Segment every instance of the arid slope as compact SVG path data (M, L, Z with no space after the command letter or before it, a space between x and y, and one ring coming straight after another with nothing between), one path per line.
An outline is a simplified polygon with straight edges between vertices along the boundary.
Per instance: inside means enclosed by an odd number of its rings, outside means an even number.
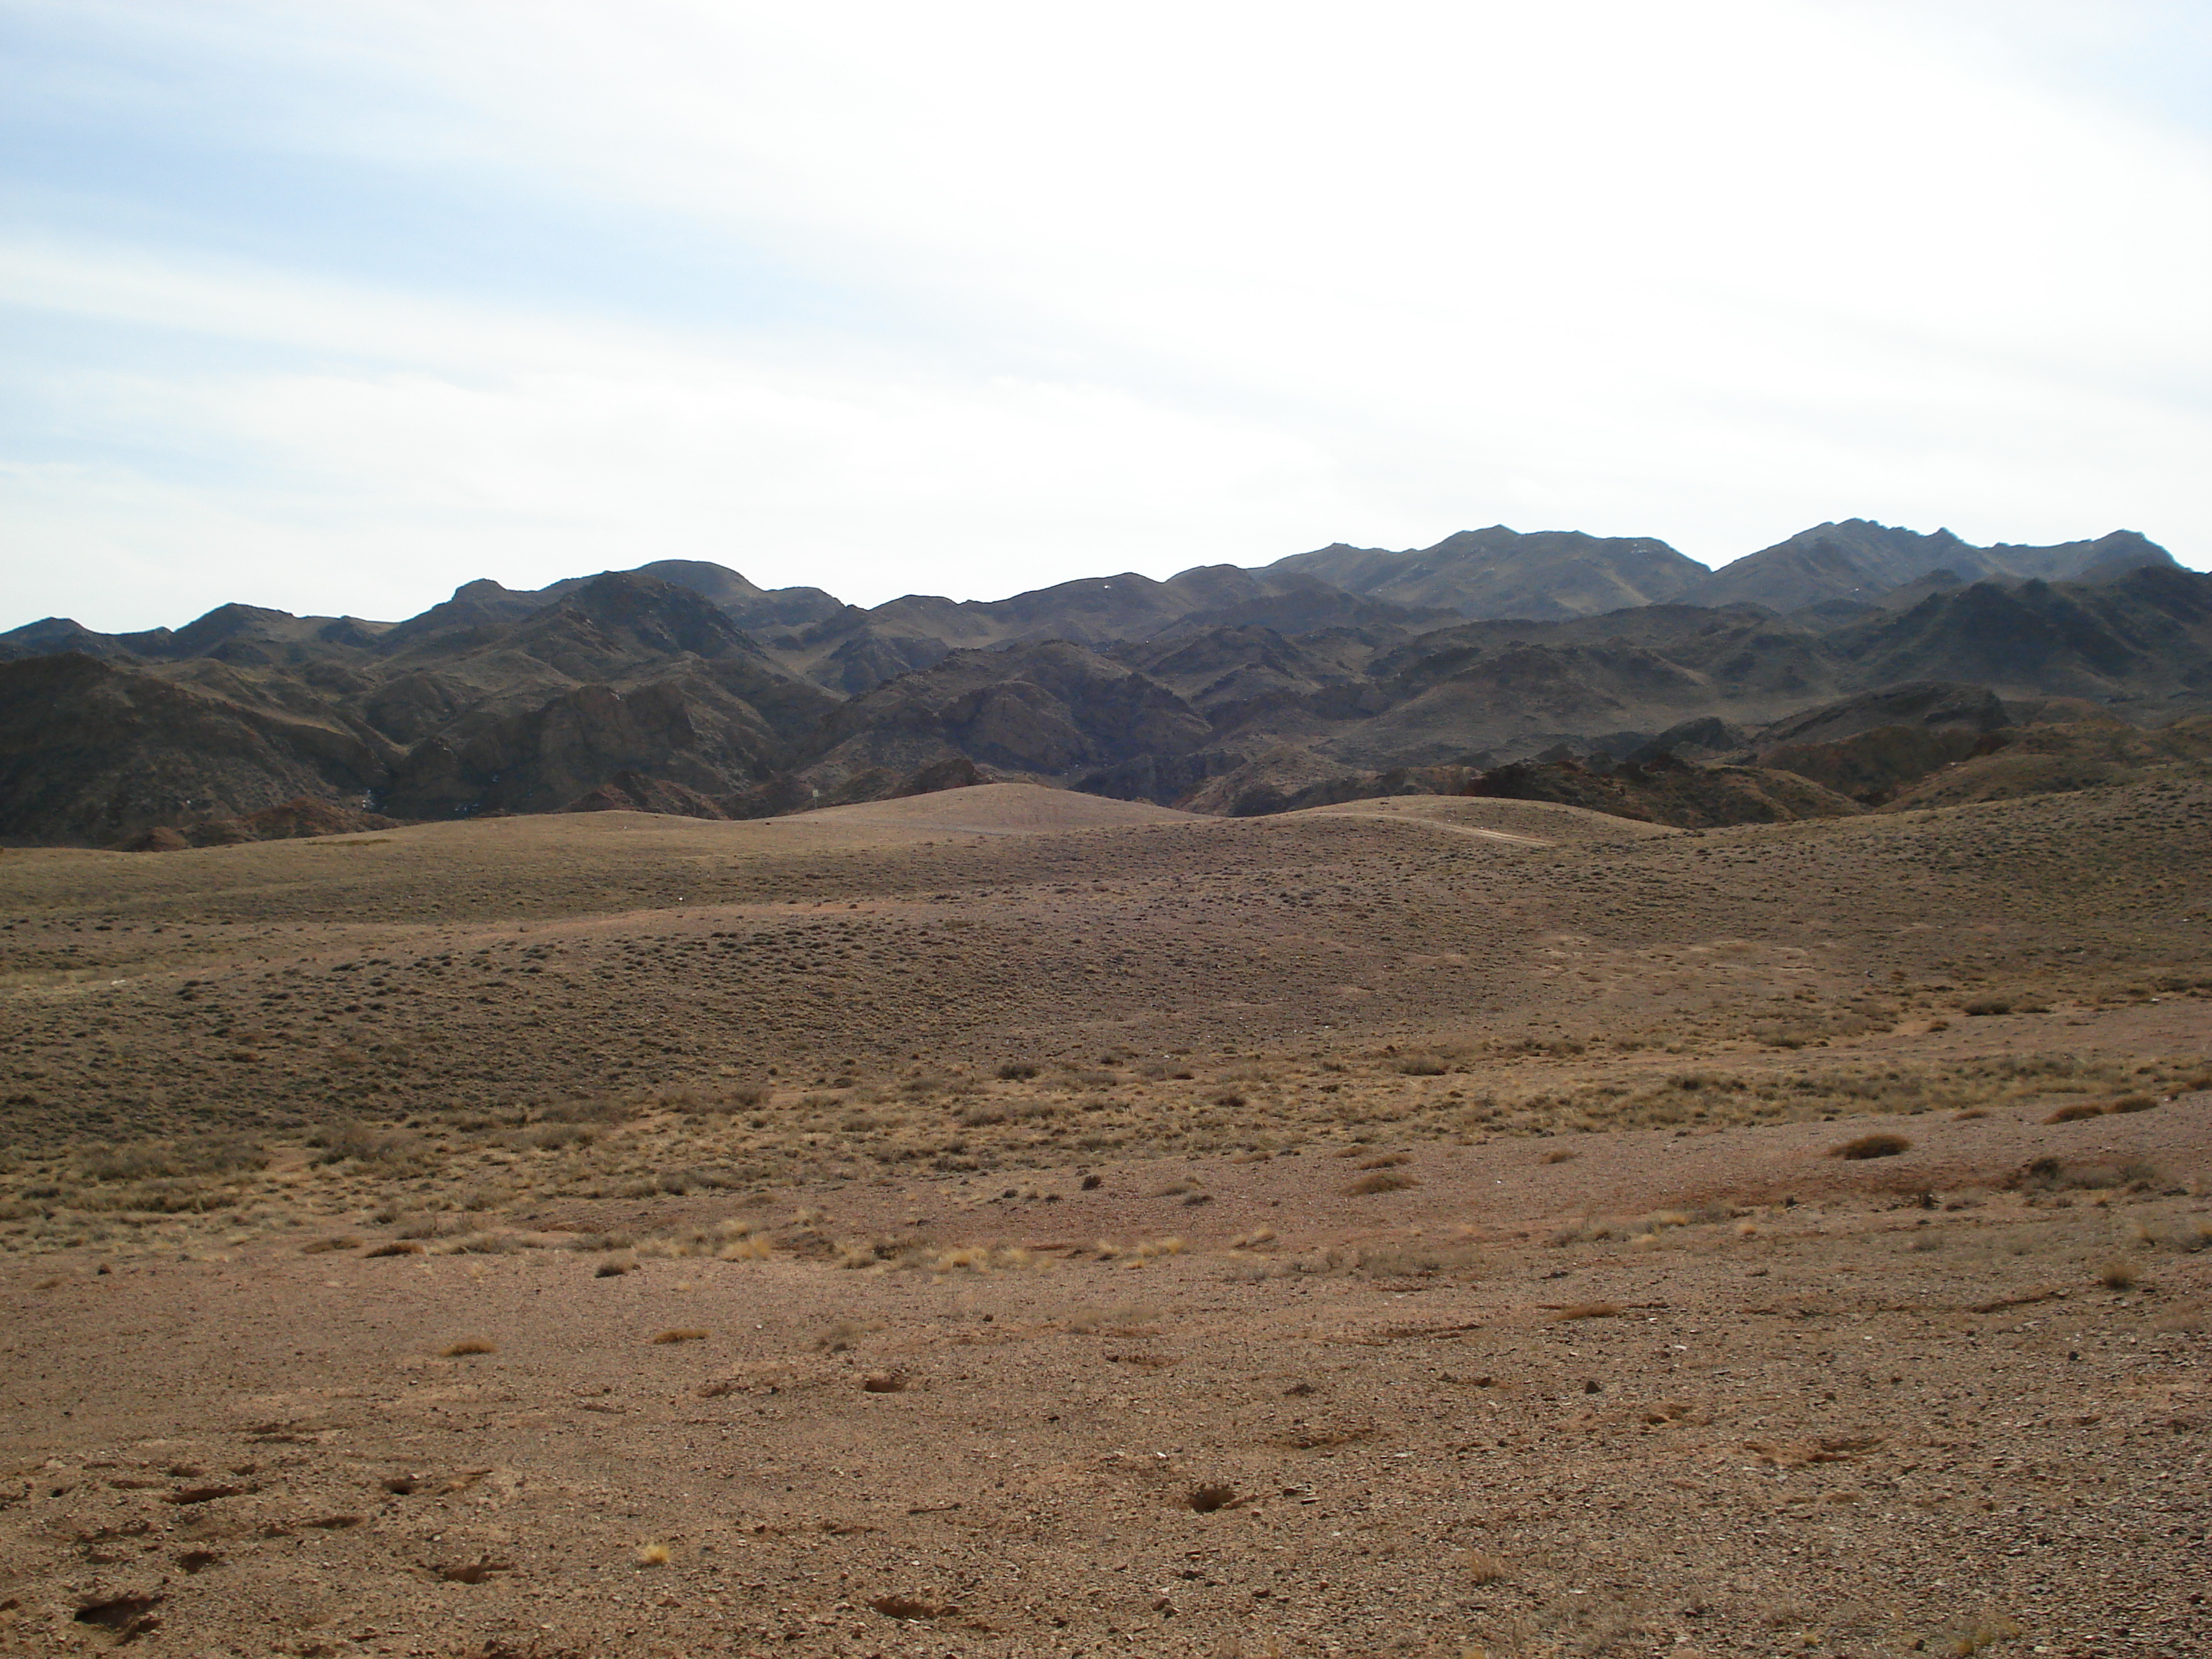
M2212 1304L2211 784L2183 781L1805 823L1687 832L1525 800L1405 796L1239 821L1003 785L743 823L620 813L505 819L138 856L54 849L0 854L0 1312L9 1428L0 1472L0 1652L354 1655L2197 1655L2212 1647L2202 1586L2207 1306Z

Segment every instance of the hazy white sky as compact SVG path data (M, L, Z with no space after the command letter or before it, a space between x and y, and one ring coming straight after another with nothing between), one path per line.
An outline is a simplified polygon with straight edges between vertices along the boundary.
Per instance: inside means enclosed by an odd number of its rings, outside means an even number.
M58 612L107 629L179 623L231 598L309 611L404 616L479 574L519 586L666 556L715 559L766 585L811 582L865 604L916 588L985 598L1085 574L1262 561L1334 540L1405 547L1486 523L1654 536L1720 562L1825 519L1859 515L1985 540L2046 541L2140 528L2202 568L2212 550L2212 8L2197 0L1547 0L848 3L842 0L0 0L0 628Z

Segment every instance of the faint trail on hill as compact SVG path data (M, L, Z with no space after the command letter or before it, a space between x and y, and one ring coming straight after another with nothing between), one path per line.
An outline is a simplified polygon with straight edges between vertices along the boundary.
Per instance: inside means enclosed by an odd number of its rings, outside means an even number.
M1033 828L986 827L980 825L848 817L838 821L840 825L899 830L917 836L945 833L1007 837L1020 837L1068 832L1072 830L1094 826L1057 826L1042 825Z
M1311 813L1316 817L1370 820L1393 823L1413 823L1464 836L1532 847L1553 847L1559 843L1547 839L1455 823L1444 820L1413 814L1397 814L1382 811L1351 811L1321 809ZM892 819L880 819L851 816L839 820L843 825L902 830L915 834L943 833L1017 837L1067 833L1079 829L1120 826L1041 825L1032 828L987 827L980 824L936 822L925 824Z
M1455 823L1449 821L1418 814L1401 814L1381 811L1339 811L1322 809L1314 812L1316 817L1365 819L1395 823L1413 823L1461 836L1528 846L1549 848L1559 844L1552 840Z

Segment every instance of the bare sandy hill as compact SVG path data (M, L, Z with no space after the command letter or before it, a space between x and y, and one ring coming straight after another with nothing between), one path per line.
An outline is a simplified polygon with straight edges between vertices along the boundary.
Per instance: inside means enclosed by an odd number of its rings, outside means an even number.
M105 891L119 900L173 894L328 890L334 897L365 882L381 888L421 882L422 895L465 904L473 877L494 878L511 888L519 872L544 899L606 878L643 887L635 898L672 905L686 897L684 873L705 860L715 864L906 846L953 836L1025 836L1166 824L1212 828L1221 821L1158 806L1024 784L1004 783L767 819L731 822L635 811L514 816L420 824L360 835L207 847L151 855L78 848L9 848L4 856L16 882L76 891L91 902Z
M823 809L786 820L793 825L865 826L872 829L947 831L988 835L1033 834L1158 823L1200 823L1208 822L1199 815L1141 802L1122 800L1027 783L994 783L894 799Z

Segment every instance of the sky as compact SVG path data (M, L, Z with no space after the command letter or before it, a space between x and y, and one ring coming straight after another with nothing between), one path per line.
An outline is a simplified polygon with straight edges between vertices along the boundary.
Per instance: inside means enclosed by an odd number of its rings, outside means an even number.
M1658 537L1712 564L1846 516L2028 544L2139 529L2203 569L2212 549L2212 7L2199 0L1515 0L1175 1L900 0L0 0L0 629L58 613L107 631L179 623L230 599L313 614L409 616L482 575L519 587L661 557L699 558L870 605L911 590L985 599L1082 575L1266 561L1333 542L1408 548L1486 524Z

